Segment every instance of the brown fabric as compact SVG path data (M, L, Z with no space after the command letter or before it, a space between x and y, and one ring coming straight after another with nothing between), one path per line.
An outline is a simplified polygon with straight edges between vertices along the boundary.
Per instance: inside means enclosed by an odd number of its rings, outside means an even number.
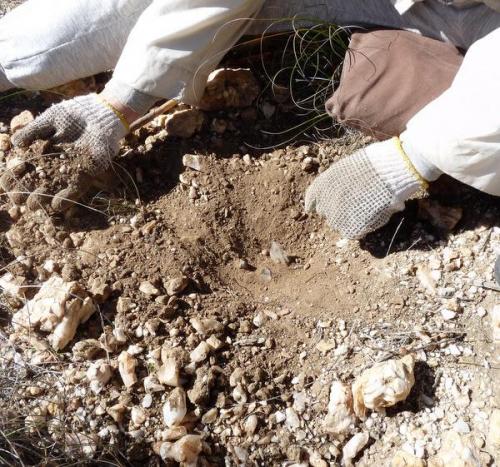
M340 83L333 95L326 103L326 111L340 123L357 128L381 140L394 136L399 136L406 127L408 121L422 108L449 88L463 60L463 56L454 46L410 32L398 30L378 30L353 34L343 67Z

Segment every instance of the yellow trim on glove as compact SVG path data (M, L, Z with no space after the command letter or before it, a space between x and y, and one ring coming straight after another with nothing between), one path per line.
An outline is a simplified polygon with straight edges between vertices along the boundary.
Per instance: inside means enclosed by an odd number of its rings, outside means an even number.
M429 185L428 181L424 179L415 167L409 157L406 153L403 148L402 143L399 137L394 137L393 140L400 154L408 169L415 177L421 185L422 188L426 190L428 189Z
M130 127L124 115L109 102L104 98L100 95L97 94L97 96L102 103L107 107L117 116L128 132L130 132Z

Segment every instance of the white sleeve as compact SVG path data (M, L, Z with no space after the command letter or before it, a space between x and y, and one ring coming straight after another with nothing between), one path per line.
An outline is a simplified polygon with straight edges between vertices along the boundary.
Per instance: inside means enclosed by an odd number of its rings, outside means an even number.
M131 32L115 69L113 77L107 88L119 99L134 108L134 99L140 103L141 96L152 96L156 98L177 98L188 104L196 104L202 95L208 74L214 69L227 51L243 34L249 23L248 19L254 17L260 9L265 0L154 0L142 14Z
M473 44L468 51L454 81L449 89L414 116L407 125L407 129L401 136L404 147L410 155L422 158L435 166L443 172L467 184L487 193L500 196L500 61L497 56L500 49L500 27Z

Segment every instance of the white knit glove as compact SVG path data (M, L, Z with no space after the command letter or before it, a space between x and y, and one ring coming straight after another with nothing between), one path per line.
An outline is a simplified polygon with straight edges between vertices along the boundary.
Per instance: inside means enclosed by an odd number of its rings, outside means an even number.
M35 209L41 205L50 204L55 211L62 211L70 207L72 201L77 201L92 187L92 182L112 167L112 161L119 151L119 141L129 132L125 120L118 115L106 101L94 94L84 96L77 97L52 106L32 122L13 135L12 140L15 146L26 147L38 139L50 140L53 144L62 144L66 157L64 161L67 169L53 180L43 180L40 186L33 187L33 176L31 176L29 186L34 192L28 197L27 206ZM26 190L27 183L23 183L23 170L11 170L0 176L0 188L9 193L13 192L18 195L10 198L17 202L23 198L19 193ZM59 188L65 185L63 189L56 192L49 187L51 181ZM60 163L59 159L53 158L54 164Z
M420 174L425 172L427 180L434 180L441 174L427 163L408 156L400 145L399 138L373 144L337 162L316 178L306 192L305 199L306 212L316 212L324 216L331 228L337 231L344 237L358 239L386 224L394 213L403 210L405 201L428 185Z

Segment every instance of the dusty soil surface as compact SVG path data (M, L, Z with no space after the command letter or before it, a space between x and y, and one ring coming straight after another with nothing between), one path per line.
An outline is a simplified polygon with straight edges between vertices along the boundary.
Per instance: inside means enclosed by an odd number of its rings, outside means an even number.
M189 465L330 466L339 465L494 466L498 455L498 347L491 327L498 298L493 275L494 255L500 251L500 202L450 180L435 187L430 197L443 212L425 216L415 200L386 227L361 242L342 240L318 218L303 213L303 194L313 177L331 163L369 141L352 134L337 138L297 141L286 147L255 150L280 141L264 133L291 125L293 110L266 93L250 108L206 112L203 129L189 140L166 136L159 120L126 141L116 167L117 183L111 193L100 192L64 216L13 205L4 194L1 210L1 272L11 274L4 288L0 318L0 464L5 465L62 465L84 463L91 465L178 465L166 452L187 433L199 436L201 451ZM414 384L408 396L394 406L369 411L340 434L332 434L326 417L331 382L353 383L367 368L411 354L415 357ZM14 329L12 316L34 297L41 285L54 276L81 284L99 307L63 350L56 353L47 342L49 331ZM48 104L42 95L14 97L0 108L1 132L8 136L10 119L25 109L38 113ZM164 412L176 385L187 393L187 413L171 427ZM178 384L159 383L161 369L169 358L178 363ZM368 436L351 458L343 448L356 435ZM134 359L132 385L126 382L121 361ZM458 223L450 233L436 227L449 213ZM4 167L17 155L7 145L0 155ZM108 377L98 384L95 366L105 365ZM40 161L52 169L62 162L57 156ZM14 282L24 289L5 287Z
M490 316L497 296L483 284L492 281L493 260L500 241L498 201L452 182L445 185L432 198L439 203L464 209L456 231L445 236L416 217L416 200L391 224L360 243L341 239L318 219L302 213L303 192L316 173L364 141L350 138L317 142L266 151L252 151L248 148L263 136L259 129L283 118L279 113L267 120L258 110L254 121L244 121L238 111L207 113L208 125L193 139L155 139L160 130L153 125L125 145L120 164L133 180L122 193L138 192L136 196L118 197L101 194L66 219L6 204L4 210L3 268L33 287L22 300L6 293L2 324L3 369L20 373L3 390L4 415L13 403L34 444L47 449L42 433L68 448L53 448L58 456L76 449L68 441L69 434L85 438L87 461L96 463L103 454L120 465L157 464L160 445L171 439L162 417L162 407L172 388L163 384L157 393L144 387L145 376L155 376L161 366L160 349L179 349L182 353L181 382L188 395L187 431L203 436L202 462L209 465L275 465L288 464L338 465L346 439L356 432L368 433L370 441L356 459L358 465L389 464L398 450L409 452L424 460L431 458L440 450L442 433L452 430L472 440L482 465L492 465L494 452L487 442L489 422L495 404L493 379L497 370L492 347ZM415 384L407 400L384 412L374 412L342 436L329 436L324 427L331 381L352 382L366 367L409 353L416 354ZM44 343L47 332L12 332L11 313L33 295L37 286L54 274L79 282L101 302L98 310L63 351L55 354ZM97 394L90 389L87 369L102 358L110 364L113 376ZM127 389L118 370L118 356L126 349L136 360L137 382ZM188 355L212 333L219 342L205 359L190 365ZM217 320L216 328L205 333L193 324L193 318ZM196 170L181 164L185 154L198 155ZM125 337L121 342L103 345L117 327ZM289 264L280 263L272 243L277 241ZM171 292L171 280L181 278L187 287ZM215 119L228 123L223 134L213 131ZM25 417L38 414L35 429ZM25 99L22 109L31 105L33 99ZM117 403L123 412L116 417Z

